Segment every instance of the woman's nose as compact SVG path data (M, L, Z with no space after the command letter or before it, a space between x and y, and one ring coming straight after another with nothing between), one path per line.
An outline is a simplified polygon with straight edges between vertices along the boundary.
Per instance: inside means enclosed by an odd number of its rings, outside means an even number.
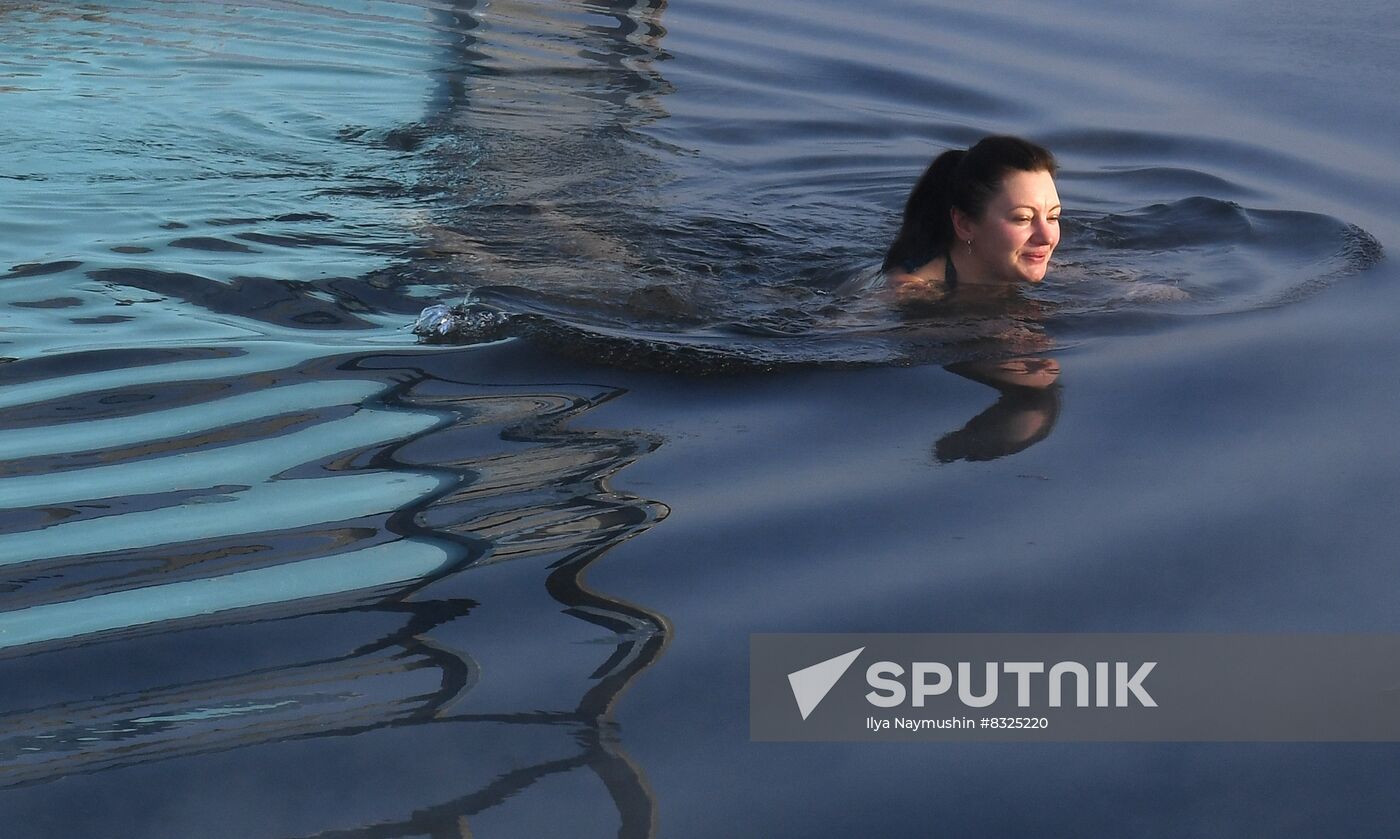
M1036 244L1048 244L1057 241L1058 235L1058 230L1056 226L1047 219L1042 219L1033 224L1033 239Z

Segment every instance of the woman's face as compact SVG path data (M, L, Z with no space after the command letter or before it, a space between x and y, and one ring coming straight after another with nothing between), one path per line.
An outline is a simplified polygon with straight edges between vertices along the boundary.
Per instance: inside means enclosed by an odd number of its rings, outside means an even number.
M962 242L956 245L971 263L972 274L988 282L1040 282L1046 274L1051 256L1059 241L1060 202L1052 176L1046 171L1013 171L1006 176L1000 190L989 203L980 219L972 219L958 210L953 210L955 230ZM970 255L966 249L967 240L971 240Z

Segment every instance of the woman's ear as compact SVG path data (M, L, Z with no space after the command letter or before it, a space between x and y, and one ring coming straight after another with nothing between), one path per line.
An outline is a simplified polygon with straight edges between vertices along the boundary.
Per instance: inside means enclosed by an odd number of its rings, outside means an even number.
M965 242L974 238L972 219L960 209L956 207L951 207L950 213L954 231L959 242Z

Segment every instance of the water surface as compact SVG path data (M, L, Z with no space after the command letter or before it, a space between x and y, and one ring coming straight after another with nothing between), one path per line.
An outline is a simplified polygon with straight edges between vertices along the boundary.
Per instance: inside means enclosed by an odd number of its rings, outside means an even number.
M957 834L1380 834L1396 819L1391 745L798 746L747 742L747 635L767 631L1394 631L1395 398L1383 374L1400 356L1393 330L1397 104L1373 79L1392 67L1398 14L1386 3L1357 3L1328 15L1271 4L989 4L653 2L0 3L0 111L8 164L0 174L1 510L0 796L7 819L31 836L927 835L931 823ZM1031 318L905 319L868 294L906 190L933 153L996 131L1033 136L1060 156L1067 237ZM548 325L532 335L460 346L421 345L407 329L421 308L473 294ZM941 366L1006 354L1008 327L1029 332L1024 348L1061 365L1058 386L1030 399L1003 395Z

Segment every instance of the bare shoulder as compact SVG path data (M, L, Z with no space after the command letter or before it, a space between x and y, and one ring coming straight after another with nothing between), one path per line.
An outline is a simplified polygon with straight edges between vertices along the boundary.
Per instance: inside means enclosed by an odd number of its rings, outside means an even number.
M918 282L929 283L933 282L942 283L945 279L945 261L941 256L925 263L911 271L898 270L890 275L891 283L897 285L903 283L914 283Z
M948 291L944 271L944 260L936 259L912 271L893 271L888 276L888 287L892 290L896 302L902 304L906 303L935 302L945 297Z

